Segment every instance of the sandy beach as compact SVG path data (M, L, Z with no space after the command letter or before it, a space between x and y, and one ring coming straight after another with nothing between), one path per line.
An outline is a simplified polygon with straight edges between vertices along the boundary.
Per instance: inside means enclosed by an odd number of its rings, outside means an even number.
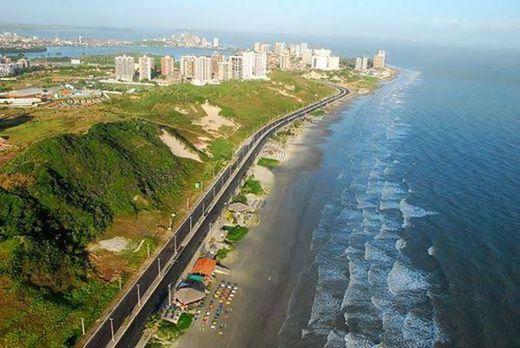
M259 210L260 224L250 230L248 234L227 257L223 263L232 270L230 275L225 279L239 284L239 290L233 302L226 328L221 335L214 331L195 324L175 342L174 347L273 347L278 345L278 334L286 318L288 305L305 262L311 256L309 250L312 233L318 222L320 213L328 197L327 185L319 184L327 179L318 176L322 155L319 145L328 133L327 125L334 120L336 112L332 110L323 120L314 123L306 122L286 147L286 160L278 167L273 170L275 180L267 197L267 204ZM306 295L311 299L315 295L311 291Z

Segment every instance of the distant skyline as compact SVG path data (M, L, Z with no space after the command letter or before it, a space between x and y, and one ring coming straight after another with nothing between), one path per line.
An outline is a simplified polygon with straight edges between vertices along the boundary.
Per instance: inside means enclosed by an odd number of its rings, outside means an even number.
M356 0L324 0L317 2L313 0L273 0L251 1L221 0L201 0L197 1L181 0L170 1L158 0L139 1L133 0L121 0L109 1L91 0L87 2L38 0L27 0L23 2L10 2L6 10L0 13L0 22L14 24L78 26L119 28L176 29L231 31L250 31L266 33L300 34L388 39L497 47L520 47L520 0L456 0L417 1L413 0L374 0L370 1Z

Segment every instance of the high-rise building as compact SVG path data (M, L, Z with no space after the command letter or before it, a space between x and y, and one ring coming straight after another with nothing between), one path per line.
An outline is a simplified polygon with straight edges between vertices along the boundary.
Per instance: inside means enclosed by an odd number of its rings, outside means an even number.
M248 51L242 53L243 61L243 72L242 79L246 80L253 79L255 74L255 52Z
M357 71L366 71L368 68L368 59L365 55L364 57L358 57L356 58L355 69Z
M122 81L131 82L133 79L135 71L134 65L135 63L134 57L130 57L125 55L121 56L115 57L115 79Z
M266 53L267 54L271 53L271 45L269 44L262 44L260 48L260 52L262 53Z
M386 52L382 50L379 50L378 54L377 54L374 56L373 65L374 68L384 68L386 63Z
M312 69L323 70L339 70L340 66L340 58L336 56L324 55L314 55L312 58ZM319 52L322 53L324 52Z
M362 71L362 62L363 58L361 57L356 57L355 66L354 70L357 71Z
M175 69L175 59L168 55L162 58L161 59L161 75L168 78L173 78L174 73Z
M254 45L254 51L257 52L261 52L262 44L263 43L257 42Z
M302 50L302 59L305 65L310 66L312 65L313 51L310 49L306 49Z
M218 63L218 71L217 76L218 80L223 81L228 80L232 78L232 65L231 61L223 61Z
M154 59L145 55L139 58L139 79L142 80L152 80L151 76L152 70L154 67Z
M211 58L207 57L196 57L194 67L194 74L193 78L192 83L198 85L204 85L211 81L212 78L211 73Z
M214 52L211 57L211 70L212 78L217 78L218 74L219 67L219 63L223 62L225 57L217 52Z
M243 71L244 61L243 56L232 56L228 59L231 65L231 78L234 79L242 79L243 77Z
M292 66L291 65L291 59L290 55L284 54L280 56L279 65L280 69L283 70L291 70Z
M213 40L213 47L214 49L218 49L220 46L220 42L218 37L215 37Z
M286 49L286 43L282 42L276 42L274 46L274 53L277 54L282 54Z
M253 71L253 78L258 79L267 79L267 54L265 53L255 53L255 63Z
M180 67L181 71L181 75L183 79L193 79L194 75L195 65L195 61L196 57L194 56L182 56L181 58Z
M314 55L312 58L312 69L323 70L327 70L328 64L328 58L329 57L325 56Z
M340 68L340 57L336 56L329 56L328 58L327 69L325 70L339 70Z
M297 57L301 55L301 45L297 44L290 44L289 47L289 51L292 56L297 56Z
M301 43L301 44L300 46L302 51L307 50L308 48L308 43Z

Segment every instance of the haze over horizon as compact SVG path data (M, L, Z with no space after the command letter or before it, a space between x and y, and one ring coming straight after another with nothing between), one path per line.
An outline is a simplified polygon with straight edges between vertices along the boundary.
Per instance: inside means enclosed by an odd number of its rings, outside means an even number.
M70 1L29 0L22 3L9 3L10 10L0 13L0 22L34 25L49 25L130 28L208 30L296 34L331 36L345 36L365 38L391 39L489 47L518 47L520 43L520 4L515 0L481 1L462 0L455 2L446 0L421 2L405 0L392 1L376 0L369 2L354 0L347 1L333 0L322 1L318 6L315 1L266 0L259 2L239 2L231 0L208 0L193 2L182 0L172 4L162 0L151 0L145 3L136 0L108 2L97 0L72 5Z

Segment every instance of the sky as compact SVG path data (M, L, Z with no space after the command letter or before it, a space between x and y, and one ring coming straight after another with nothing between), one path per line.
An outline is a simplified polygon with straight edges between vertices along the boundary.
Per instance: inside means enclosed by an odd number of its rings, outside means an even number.
M128 28L214 30L316 35L329 36L408 40L414 41L513 47L520 47L520 0L260 0L256 1L246 0L91 0L87 1L67 0L26 0L22 1L0 0L0 23Z

